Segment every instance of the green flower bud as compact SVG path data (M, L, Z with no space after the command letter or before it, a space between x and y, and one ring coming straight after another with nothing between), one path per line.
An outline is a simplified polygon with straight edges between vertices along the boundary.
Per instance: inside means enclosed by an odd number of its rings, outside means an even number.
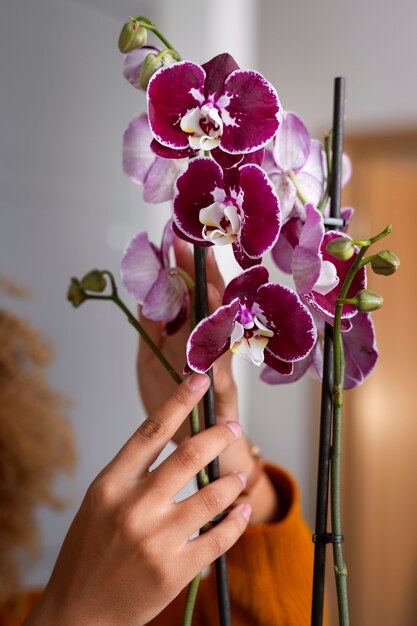
M124 53L128 53L137 48L140 48L146 45L147 41L147 30L143 27L139 21L129 21L122 28L119 38L118 45L120 52Z
M84 290L100 293L104 291L107 285L106 280L102 272L98 270L92 270L85 275L82 279L80 285L81 289Z
M376 274L388 276L396 272L400 265L400 260L397 255L392 252L388 250L384 250L374 255L371 261L371 265L373 270Z
M326 251L332 256L340 260L344 261L348 260L352 257L354 253L354 249L352 241L343 237L338 237L328 242L326 246Z
M171 53L167 52L163 52L156 54L150 53L146 56L142 66L139 78L139 84L141 88L146 91L150 80L153 74L162 67L169 65L175 62L175 59Z
M364 289L359 291L355 297L357 301L356 305L359 311L364 312L370 312L378 309L383 306L383 299L381 295L376 292L371 290Z
M79 307L87 298L82 289L80 283L77 278L72 278L67 294L67 298L69 302L71 302L74 307Z

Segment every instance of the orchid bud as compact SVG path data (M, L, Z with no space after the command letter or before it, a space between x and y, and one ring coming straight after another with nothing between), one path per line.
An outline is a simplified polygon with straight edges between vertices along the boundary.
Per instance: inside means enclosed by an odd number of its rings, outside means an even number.
M128 53L137 48L140 48L146 45L147 41L147 30L143 27L139 21L132 21L132 20L124 24L119 37L118 46L121 53Z
M146 56L142 66L139 78L139 84L142 90L146 90L150 80L153 74L162 67L169 65L175 62L173 55L168 52L162 52L157 55L152 53L151 53Z
M87 298L81 287L80 283L77 278L72 278L67 294L67 298L69 302L71 302L74 307L79 307Z
M348 260L352 257L354 253L354 249L352 241L343 237L338 237L328 242L326 246L326 251L332 256L340 260L344 261Z
M383 306L383 299L381 295L376 292L371 290L364 289L359 291L355 297L357 307L359 311L364 312L370 312L378 309Z
M106 287L106 280L104 277L102 272L98 270L92 270L85 275L82 279L80 285L81 289L93 292L99 293L103 292Z
M400 265L400 260L397 255L392 252L388 250L383 250L378 253L374 255L371 261L371 265L373 270L376 274L388 276L396 272Z

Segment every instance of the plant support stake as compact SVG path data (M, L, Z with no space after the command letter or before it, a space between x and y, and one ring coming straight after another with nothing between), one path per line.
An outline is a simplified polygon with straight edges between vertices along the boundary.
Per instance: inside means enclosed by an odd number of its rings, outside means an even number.
M318 476L317 483L316 516L315 531L313 538L315 545L313 581L312 612L311 626L322 626L323 618L325 575L326 545L333 540L327 530L329 478L332 418L333 378L333 331L330 325L326 323L324 345L320 427ZM345 82L344 77L336 77L334 83L334 98L332 144L332 165L330 175L330 217L334 219L340 219L343 144L344 126Z
M198 322L209 315L206 275L206 250L202 247L194 245L195 282L196 322ZM227 561L226 554L219 556L215 563L220 626L231 626L231 613L229 589L227 571ZM211 384L204 397L205 428L209 428L216 423L215 401L212 370L210 369L208 373L211 381ZM208 472L210 483L216 480L220 477L219 464L219 459L215 458L208 466Z

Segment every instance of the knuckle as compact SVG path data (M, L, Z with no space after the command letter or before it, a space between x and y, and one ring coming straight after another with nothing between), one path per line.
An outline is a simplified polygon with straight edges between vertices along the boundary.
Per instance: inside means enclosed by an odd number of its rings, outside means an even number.
M178 447L175 453L178 461L181 466L192 469L200 467L201 461L201 454L195 447L192 443L187 442Z
M94 510L106 508L110 508L114 501L114 490L112 486L111 481L107 480L105 476L98 476L91 484L87 490L86 496L86 500L89 505Z
M139 428L136 432L137 437L143 441L148 442L162 439L166 433L166 426L163 420L156 418L148 418Z
M209 543L209 548L210 554L216 557L222 554L226 551L227 547L227 543L225 537L221 534L217 532L213 532L210 538Z
M174 397L175 402L177 403L179 407L187 407L190 403L190 396L189 391L187 394L188 388L189 390L188 386L183 384L179 386L176 390Z
M222 504L220 496L213 488L206 488L200 491L201 503L205 511L211 516L216 513L222 508Z

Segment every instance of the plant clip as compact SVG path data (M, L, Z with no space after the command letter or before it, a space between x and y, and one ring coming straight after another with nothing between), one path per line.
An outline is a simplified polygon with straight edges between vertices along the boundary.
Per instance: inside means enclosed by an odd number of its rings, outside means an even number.
M346 226L346 220L342 218L331 217L327 217L323 219L324 226L328 227L332 227L341 228L345 226Z
M323 535L319 535L315 532L312 537L312 538L313 543L317 543L321 542L324 543L339 544L344 543L344 536L343 534L337 535L330 533L324 533Z

